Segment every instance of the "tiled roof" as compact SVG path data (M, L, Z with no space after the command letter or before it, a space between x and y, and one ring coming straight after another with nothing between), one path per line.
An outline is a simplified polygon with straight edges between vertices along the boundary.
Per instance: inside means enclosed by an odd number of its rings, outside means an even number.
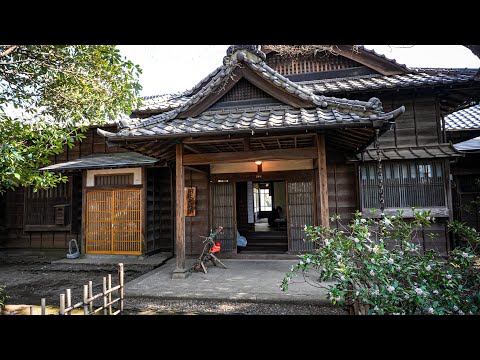
M377 74L337 79L329 79L300 82L298 83L316 94L328 94L341 93L353 91L386 89L428 86L445 85L463 83L471 81L480 81L480 76L477 69L447 69L415 68L413 73L398 75L392 75L386 76Z
M383 54L378 53L374 50L365 48L365 46L361 45L359 45L359 48L366 52L373 54L378 57L382 58L400 67L402 67L406 70L409 71L410 69L404 64L398 63L395 59L391 58L389 58Z
M391 112L366 115L363 116L354 111L342 112L335 109L324 109L320 107L308 109L297 109L290 106L280 105L282 106L254 108L210 111L204 112L198 117L183 119L175 119L168 121L156 121L147 126L135 127L128 129L122 129L119 133L114 134L99 130L100 134L106 134L109 139L120 137L150 136L159 135L165 136L172 135L176 136L220 133L237 132L249 132L259 130L304 128L312 127L319 128L336 127L341 124L345 126L372 125L372 120L379 120L388 121L393 119L404 111L403 107Z
M110 168L132 166L152 165L159 161L157 159L134 152L120 152L122 153L100 154L93 154L70 161L56 164L41 168L42 171L53 171L76 170L85 169L106 168Z
M480 137L477 137L472 139L459 143L453 145L457 150L462 151L476 151L480 150Z
M354 91L401 88L458 84L473 81L480 81L480 75L477 69L455 69L433 68L414 68L413 73L398 75L383 75L379 74L361 75L356 77L315 80L295 83L318 95L327 95ZM198 89L198 85L185 93L153 96L146 98L142 106L133 113L158 112L162 112L175 109L186 103L190 98L190 94L194 92L194 89ZM205 83L206 79L212 79L212 73L199 84Z
M479 104L452 113L445 117L445 126L446 130L476 130L480 129L480 104Z
M381 157L383 161L388 160L400 160L415 159L422 158L420 159L435 158L444 158L464 156L456 150L451 144L440 144L438 145L432 145L416 147L384 148L381 149ZM349 161L355 162L356 161L377 161L377 154L375 149L368 149L356 154L355 157L349 159Z
M390 113L383 113L380 99L372 98L368 101L350 100L313 94L309 89L291 81L268 66L261 57L247 51L238 50L224 59L224 64L202 81L190 91L190 97L174 109L143 119L136 118L120 121L118 133L111 133L99 129L99 133L110 139L135 136L169 135L187 133L210 133L214 131L223 131L275 127L278 119L274 117L275 121L266 121L265 124L256 122L257 117L268 116L265 112L261 113L257 108L250 111L243 109L235 109L226 116L217 114L214 123L210 122L210 115L205 113L198 117L179 120L178 116L209 95L220 89L238 66L247 66L273 85L289 93L298 99L311 104L307 109L297 109L286 107L283 113L285 119L281 120L285 126L300 127L302 120L305 125L313 121L317 125L326 125L331 119L331 124L348 124L357 121L367 121L371 124L373 120L391 120L405 111L404 106ZM295 120L291 122L286 118L296 116ZM317 114L316 120L310 120L313 114ZM224 124L218 119L222 119L227 119ZM265 110L273 114L274 110ZM167 100L172 101L174 97ZM299 118L296 113L301 114ZM269 116L267 120L272 120Z

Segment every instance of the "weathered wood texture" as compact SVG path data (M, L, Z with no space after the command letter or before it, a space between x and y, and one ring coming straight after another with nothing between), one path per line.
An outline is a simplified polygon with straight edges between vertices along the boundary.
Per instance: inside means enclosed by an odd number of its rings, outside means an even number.
M383 134L380 138L380 145L383 147L396 147L434 145L442 142L441 135L438 131L440 126L440 120L437 115L436 102L437 101L434 95L410 93L407 95L398 95L394 97L386 94L382 94L381 98L384 110L391 111L403 105L405 106L406 110L395 122L395 127ZM374 148L372 144L369 148Z
M146 207L146 253L157 251L172 251L173 239L172 217L175 217L172 213L172 203L174 194L171 191L170 180L171 182L171 173L169 168L153 168L147 170Z
M70 209L65 209L70 212L71 222L71 230L67 231L52 231L46 228L45 231L24 231L25 218L25 207L33 204L25 199L26 189L22 187L13 191L9 190L1 197L4 204L3 209L3 219L0 217L0 245L9 248L56 249L68 249L68 242L72 239L76 239L81 247L80 240L82 204L82 177L79 171L72 176L71 193L71 204ZM105 138L97 134L95 127L86 132L86 139L82 142L76 144L74 148L70 149L65 148L64 152L51 158L52 163L58 163L73 160L94 153L105 153L122 152L126 150L119 148L107 148ZM113 131L116 127L104 128Z
M203 248L202 239L200 236L208 236L209 226L209 212L208 208L209 202L209 183L208 176L209 175L186 169L185 172L185 186L189 186L196 187L196 215L194 216L185 217L185 230L186 252L188 254L200 254Z
M339 214L344 224L348 223L353 216L352 214L359 208L356 180L356 171L354 165L344 163L342 156L333 150L328 149L327 154L327 169L328 191L328 200L330 217L335 214ZM334 222L332 226L336 225Z
M324 226L329 226L329 219L328 196L328 189L327 166L327 160L325 142L325 134L317 134L316 139L317 143L318 159L318 173L319 191L317 197L319 197L320 202L320 206L318 214L319 218L319 223Z

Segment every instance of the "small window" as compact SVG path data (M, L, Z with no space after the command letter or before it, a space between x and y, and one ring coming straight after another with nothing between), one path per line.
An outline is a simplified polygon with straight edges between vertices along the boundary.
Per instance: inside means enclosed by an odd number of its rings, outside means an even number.
M71 191L70 180L65 183L59 183L56 187L48 189L41 189L35 192L33 191L33 187L26 188L25 193L25 204L24 208L25 230L29 231L54 230L68 230L71 222Z
M133 185L133 173L129 173L131 174L123 174L101 175L95 175L94 180L95 178L95 186L106 186L129 185Z
M383 163L383 177L385 208L433 207L446 207L445 192L445 185L443 171L443 163L439 161L422 161L424 162ZM379 208L379 188L377 163L360 166L360 175L362 191L362 209Z

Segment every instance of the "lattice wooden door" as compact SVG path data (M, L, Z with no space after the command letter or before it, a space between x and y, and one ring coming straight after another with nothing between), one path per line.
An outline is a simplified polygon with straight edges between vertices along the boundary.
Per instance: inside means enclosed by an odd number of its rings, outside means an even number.
M142 206L142 201L141 190L101 190L87 192L86 213L86 254L114 254L141 255L142 251L142 216L141 212Z
M287 221L289 230L289 240L290 242L289 251L301 252L313 250L313 244L309 242L304 242L305 234L305 225L313 225L313 202L314 198L313 185L312 179L304 181L287 181L288 211L288 217Z
M212 226L214 230L219 226L223 226L224 230L216 239L221 242L221 252L227 252L236 251L236 235L235 212L235 187L233 183L214 183L211 185L212 207Z

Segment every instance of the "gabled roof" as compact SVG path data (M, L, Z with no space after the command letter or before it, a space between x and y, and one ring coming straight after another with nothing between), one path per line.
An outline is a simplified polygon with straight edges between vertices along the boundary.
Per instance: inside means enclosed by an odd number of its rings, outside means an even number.
M400 108L388 113L365 115L355 111L347 112L340 111L334 108L330 109L323 109L319 107L307 109L303 108L297 109L290 106L281 105L279 106L257 107L238 109L224 109L207 111L196 117L190 117L186 119L159 120L155 121L156 116L149 119L149 125L133 127L129 129L123 129L116 135L106 134L109 139L116 137L135 136L145 137L159 135L163 137L172 136L178 137L183 136L210 135L225 133L248 133L263 130L292 130L298 128L307 128L311 127L320 128L337 127L341 125L346 126L372 126L372 120L389 122L402 113L404 109ZM99 131L103 134L107 132Z
M391 75L404 74L412 71L404 64L399 64L396 60L388 58L385 55L377 53L376 51L367 49L361 45L308 45L299 47L310 48L312 52L319 50L324 50L347 58L376 71L382 75ZM271 52L275 52L275 45L262 45L261 49L267 54ZM296 46L284 46L284 48L291 48Z
M293 127L297 128L309 125L321 127L343 126L363 122L365 126L371 126L375 123L391 121L406 110L403 106L391 112L384 113L379 99L373 97L368 101L350 100L314 94L311 90L288 79L269 67L265 62L265 55L258 50L243 46L234 46L229 48L223 64L193 88L178 97L189 98L180 102L176 108L144 119L134 118L120 122L118 133L107 132L99 129L99 133L105 136L111 141L134 138L175 136L206 135L213 132L248 131L261 128L266 129L279 127L283 129ZM278 121L273 121L276 115L273 110L264 111L260 108L240 108L229 110L227 114L222 114L217 111L206 112L209 107L237 83L242 77L246 79L272 96L281 100L286 106L281 112L282 126L277 126ZM165 100L171 102L174 98Z
M472 130L480 130L480 104L478 104L455 112L450 114L445 117L445 127L447 131Z

